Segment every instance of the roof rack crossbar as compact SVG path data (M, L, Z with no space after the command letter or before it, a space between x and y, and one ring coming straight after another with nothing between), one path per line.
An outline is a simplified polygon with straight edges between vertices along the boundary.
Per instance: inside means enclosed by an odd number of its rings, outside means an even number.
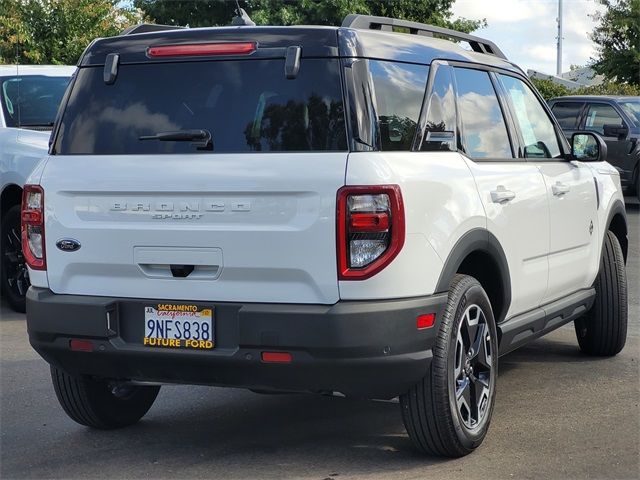
M442 36L456 40L467 42L475 52L493 55L506 60L508 59L504 54L493 42L479 37L449 29L410 21L384 17L354 14L346 15L341 26L347 28L388 31L393 33L394 27L408 29L410 34L433 37L435 35Z
M183 29L187 27L156 24L143 23L143 24L134 25L122 31L119 35L120 36L130 35L134 34L145 33L168 30Z

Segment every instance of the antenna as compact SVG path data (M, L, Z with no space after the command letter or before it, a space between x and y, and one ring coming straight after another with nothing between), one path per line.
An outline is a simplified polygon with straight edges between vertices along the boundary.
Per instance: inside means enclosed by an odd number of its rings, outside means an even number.
M18 120L17 124L18 128L21 127L21 102L20 87L21 81L19 77L19 48L16 43L16 71L17 93L17 103L16 107L17 107Z
M236 16L233 17L232 22L232 26L255 26L256 24L251 19L244 9L240 8L239 0L235 0L237 8L236 11Z

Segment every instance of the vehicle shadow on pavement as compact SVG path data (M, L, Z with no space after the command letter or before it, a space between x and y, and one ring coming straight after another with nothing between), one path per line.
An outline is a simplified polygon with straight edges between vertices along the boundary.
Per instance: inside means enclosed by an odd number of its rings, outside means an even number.
M101 432L75 428L75 434L85 437L86 443L101 448L117 448L117 456L130 455L132 460L168 467L194 463L210 464L220 472L224 469L224 478L246 478L248 464L261 465L257 478L269 478L279 473L289 478L305 477L309 467L317 472L319 466L326 465L325 477L404 469L413 464L418 468L447 461L418 455L404 431L398 404L308 395L261 395L241 390L189 387L164 387L152 411L138 425L119 431Z

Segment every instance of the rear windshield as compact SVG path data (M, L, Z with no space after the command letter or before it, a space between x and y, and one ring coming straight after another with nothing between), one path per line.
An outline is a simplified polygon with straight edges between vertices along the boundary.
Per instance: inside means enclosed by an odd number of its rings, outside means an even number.
M71 77L55 77L40 75L21 75L17 76L0 77L0 101L4 115L6 126L11 127L52 127L58 107Z
M316 151L347 150L343 102L338 59L303 59L296 79L285 79L284 60L200 61L196 62L120 65L115 83L107 86L103 79L103 67L88 67L80 69L63 116L55 144L55 154L150 154L260 152L283 151ZM140 136L152 136L165 132L183 132L187 130L205 130L211 133L212 144L205 148L191 141L140 140Z

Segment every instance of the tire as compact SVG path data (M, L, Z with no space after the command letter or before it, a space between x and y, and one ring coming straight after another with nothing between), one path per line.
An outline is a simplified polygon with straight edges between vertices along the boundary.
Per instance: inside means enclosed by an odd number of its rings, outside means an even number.
M459 457L469 454L481 444L488 431L495 400L498 360L497 332L490 302L484 290L476 279L463 275L456 275L450 287L446 309L439 325L431 364L425 377L400 398L403 420L409 436L417 449L422 453L438 456ZM469 362L465 362L468 345L476 346ZM461 397L464 401L458 402L456 392L463 393ZM476 402L476 392L480 393L480 402Z
M613 356L620 352L626 343L628 310L627 303L627 283L624 259L621 247L617 238L612 232L608 231L605 237L599 273L594 284L596 295L592 308L582 317L574 322L577 339L582 352L589 355L598 356Z
M1 234L0 245L0 285L3 297L6 298L11 308L16 311L24 313L26 309L26 302L25 295L30 283L27 268L22 254L20 216L21 218L21 209L20 205L15 205L9 209L3 217L0 230Z
M63 409L71 419L82 425L98 429L114 429L128 426L134 424L144 416L153 404L159 392L160 386L136 386L121 384L116 384L106 379L96 379L88 377L74 377L51 365L51 374L55 393Z

